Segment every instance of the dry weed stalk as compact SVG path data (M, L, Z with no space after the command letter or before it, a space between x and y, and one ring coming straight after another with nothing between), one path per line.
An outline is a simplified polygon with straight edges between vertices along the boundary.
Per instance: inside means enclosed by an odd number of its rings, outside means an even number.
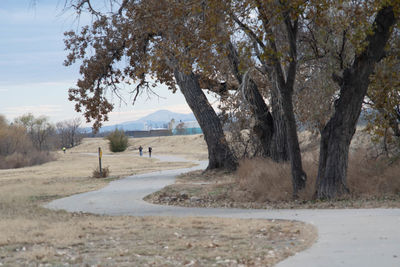
M290 166L283 163L279 164L267 159L256 158L251 160L247 159L241 161L238 169L239 185L241 188L249 192L252 196L251 198L255 201L263 202L268 200L271 201L276 201L289 200L291 197L292 187L290 177Z
M110 172L109 167L102 168L101 173L99 167L97 167L97 168L93 170L92 177L95 178L105 178L109 176Z
M350 156L347 176L348 186L351 193L346 198L377 198L394 196L400 194L400 164L389 164L386 160L367 158L365 153L359 151ZM241 189L249 193L249 197L252 201L263 202L269 201L273 202L280 201L290 201L292 194L290 167L288 163L277 163L269 159L256 158L251 160L247 159L240 162L238 170L239 185ZM312 200L314 196L318 166L316 158L318 155L314 154L308 157L304 162L304 168L308 175L308 179L306 187L299 195L299 200Z

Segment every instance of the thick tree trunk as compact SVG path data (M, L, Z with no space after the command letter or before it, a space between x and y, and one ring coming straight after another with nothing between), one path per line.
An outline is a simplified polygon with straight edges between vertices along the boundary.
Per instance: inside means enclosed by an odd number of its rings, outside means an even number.
M279 93L277 88L272 88L271 93L271 103L273 122L273 130L274 128L271 144L271 149L270 154L272 159L277 162L289 161L288 147L287 142L287 132L285 124L284 115L283 110L282 103L279 97Z
M269 110L262 96L259 91L257 86L251 78L247 77L249 74L245 74L243 78L242 85L243 94L256 120L256 123L253 129L257 136L263 148L263 156L268 157L277 162L288 161L289 159L287 140L287 131L282 104L279 98L278 92L273 90L271 95L272 113Z
M341 82L340 97L335 104L335 112L323 130L321 134L320 155L317 182L317 189L316 196L322 199L326 198L330 199L340 197L343 193L348 192L346 180L349 148L351 141L356 129L356 125L361 111L362 103L367 91L369 83L369 76L373 72L375 64L384 56L384 48L390 36L390 29L395 21L392 7L385 7L380 10L377 15L374 24L373 34L367 37L368 44L363 53L357 56L352 66L345 70Z
M230 67L232 72L240 84L240 89L245 100L248 104L253 115L256 121L255 125L253 129L257 136L262 146L262 157L272 157L271 150L273 145L271 144L274 131L274 121L268 107L259 91L258 87L254 81L252 80L248 70L243 76L239 70L240 60L236 49L230 41L225 45L228 52L228 58Z
M297 198L298 191L305 188L307 176L302 167L302 161L300 148L297 133L297 129L292 100L292 94L290 89L281 90L282 102L282 108L283 106L285 124L287 136L287 142L289 154L291 165L292 176L293 196Z
M284 12L284 22L286 27L289 46L289 53L291 60L286 71L284 71L280 60L276 57L272 57L275 74L275 83L279 93L283 111L287 137L287 142L292 174L293 197L297 197L299 191L305 188L307 177L302 167L302 162L300 150L297 133L297 129L292 99L297 69L297 44L298 22L298 18L292 20L290 12ZM276 52L278 51L275 42L271 40L271 48Z
M214 110L209 103L206 97L201 89L196 75L192 73L188 74L175 69L174 74L176 81L180 88L189 106L192 110L203 132L208 149L209 161L208 169L213 169L222 168L230 170L235 170L237 166L237 162L228 145L222 129L220 121Z
M271 157L271 143L274 130L274 124L272 116L262 96L259 91L257 86L253 80L249 76L248 72L243 76L242 83L239 89L243 91L242 92L243 96L248 104L253 115L256 121L253 129L260 142L262 146L262 153L263 157Z

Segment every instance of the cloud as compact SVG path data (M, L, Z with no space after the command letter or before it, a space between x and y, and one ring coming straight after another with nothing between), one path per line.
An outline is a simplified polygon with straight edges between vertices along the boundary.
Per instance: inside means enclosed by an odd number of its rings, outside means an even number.
M34 106L21 106L7 107L2 109L1 112L3 114L8 118L14 118L20 116L24 114L31 113L35 116L43 116L41 115L47 116L52 115L52 117L55 113L59 113L63 111L62 107L59 105L38 105Z
M76 82L75 80L58 80L60 81L56 81L34 82L16 82L12 83L10 82L0 82L0 92L12 91L16 91L28 88L31 90L41 90L46 89L63 88L67 89L74 86Z
M11 66L24 66L28 65L41 66L46 64L44 63L58 63L53 65L57 65L57 67L62 67L62 61L65 57L65 53L62 51L55 51L51 52L47 51L25 52L18 52L12 53L8 53L4 55L0 54L1 56L0 65L3 65L4 67Z
M182 113L192 113L192 111L189 106L185 103L183 104L169 105L165 106L162 108L157 109L157 110L161 109L165 109L173 112Z

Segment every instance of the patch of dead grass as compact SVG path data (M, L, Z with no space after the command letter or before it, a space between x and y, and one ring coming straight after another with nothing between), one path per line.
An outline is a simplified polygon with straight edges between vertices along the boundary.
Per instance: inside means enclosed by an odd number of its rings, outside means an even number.
M148 147L152 147L153 149L152 153L155 155L157 154L178 155L190 160L207 160L208 156L206 143L202 134L197 135L179 136L157 137L137 138L133 138L129 139L131 147L127 150L138 153L138 149L140 145L145 149L143 151L146 156Z
M185 265L206 266L216 264L223 266L237 266L241 264L256 266L269 266L311 245L317 236L314 227L297 222L206 218L188 218L101 216L78 213L70 213L45 209L41 205L53 199L101 188L117 176L169 168L179 168L191 166L186 163L166 163L143 157L134 157L128 152L112 154L103 146L103 163L110 166L113 178L105 179L96 179L90 178L92 166L97 164L97 157L89 153L96 153L97 147L103 145L103 140L85 139L82 146L68 150L66 154L59 153L57 160L38 166L13 170L0 170L0 265L11 266L43 265L58 266L66 264L77 266L93 265L112 266L168 266Z
M381 158L376 160L364 157L359 154L353 154L349 165L348 176L348 186L353 196L366 198L371 197L376 197L395 196L400 194L400 161L389 165L387 160Z
M240 164L237 172L238 180L239 178L238 185L242 190L248 191L251 196L251 201L263 202L268 200L271 201L276 201L289 200L291 197L292 187L290 177L291 172L289 164L277 164L271 160L258 158L259 159L247 160L243 160Z
M348 184L351 194L336 200L326 201L313 200L317 173L317 154L309 151L303 162L303 166L308 176L306 189L300 192L298 199L292 200L292 194L291 173L289 164L273 162L267 159L255 159L242 161L236 173L206 172L207 173L195 172L183 175L177 179L177 184L169 186L160 191L146 197L148 201L162 204L188 206L217 207L260 208L383 208L400 207L400 164L391 164L381 159L375 160L366 158L359 152L351 154L348 173Z
M283 221L249 220L209 218L191 218L179 219L164 217L114 217L79 214L72 216L62 214L64 221L59 220L55 222L24 222L23 228L18 230L27 234L7 238L9 239L0 245L0 262L6 265L44 264L57 265L64 263L75 265L93 265L144 266L157 265L168 266L185 265L191 263L198 266L208 266L215 264L222 266L236 266L243 264L250 266L271 266L278 261L310 246L316 238L315 228L298 222Z

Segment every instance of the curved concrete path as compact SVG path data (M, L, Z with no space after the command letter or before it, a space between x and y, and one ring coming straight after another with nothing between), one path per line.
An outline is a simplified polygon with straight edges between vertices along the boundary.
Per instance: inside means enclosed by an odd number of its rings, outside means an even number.
M181 173L193 170L205 168L207 162L200 162L200 165L193 168L155 172L146 174L130 176L120 180L114 181L104 188L97 191L84 193L53 201L46 205L47 208L66 210L72 212L86 212L98 214L117 215L148 216L210 216L236 218L253 218L297 220L311 223L317 227L319 235L318 240L311 248L281 262L276 266L281 267L315 267L319 266L324 267L349 266L360 267L393 267L400 266L400 209L353 209L331 210L273 210L192 208L165 206L150 204L142 200L143 197L174 182L175 176ZM176 161L184 161L182 158L159 156L159 160Z

